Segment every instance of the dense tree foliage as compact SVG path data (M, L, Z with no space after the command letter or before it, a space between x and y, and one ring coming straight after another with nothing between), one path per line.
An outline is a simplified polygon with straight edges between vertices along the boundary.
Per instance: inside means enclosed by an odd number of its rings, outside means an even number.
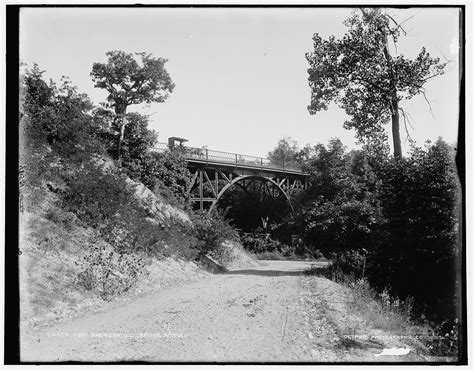
M189 186L191 179L191 174L187 167L186 157L182 148L178 147L172 149L164 152L151 154L151 161L149 170L145 171L154 183L154 192L165 196L169 202L176 202L181 205L189 206L189 201L190 197L189 190Z
M311 187L299 197L295 213L287 217L281 231L287 234L298 233L313 250L320 250L328 256L334 256L343 273L367 276L373 286L380 290L387 289L395 296L402 298L414 297L417 311L439 322L458 318L460 244L459 233L460 191L454 159L455 153L453 148L440 139L434 144L428 143L425 149L414 146L408 156L400 161L365 150L347 152L339 140L333 139L328 146L319 144L306 152L305 168L311 175Z
M402 297L412 296L421 304L426 305L427 313L439 320L457 318L459 283L460 241L459 237L460 189L454 159L454 150L441 139L424 149L413 147L410 156L402 162L387 162L380 172L379 177L383 180L380 192L380 198L386 220L381 226L381 235L385 236L382 244L378 244L370 256L371 267L369 271L372 282L379 287L389 286Z
M322 144L316 145L308 156L308 161L304 164L305 168L311 175L311 186L309 190L301 195L297 203L295 214L290 216L288 222L294 229L294 233L301 234L307 244L326 253L336 253L350 249L364 248L374 237L374 227L381 221L381 211L377 196L377 178L368 164L367 159L363 153L354 151L348 154L339 139L332 139L327 147Z
M47 145L57 154L71 159L82 154L90 154L103 152L104 148L98 139L98 135L102 132L103 127L100 123L93 121L91 116L93 105L85 94L80 94L67 78L63 78L59 87L52 80L48 85L43 79L43 72L35 64L31 70L27 69L22 77L21 96L21 136L23 149Z
M336 102L351 118L343 124L348 129L354 128L360 141L368 139L388 139L383 126L391 121L395 158L401 158L400 125L400 117L406 118L406 114L400 105L401 101L410 99L417 94L425 94L424 86L428 80L443 73L446 63L440 63L439 58L434 58L423 48L415 59L411 60L402 55L392 56L388 46L390 42L396 43L403 29L401 25L396 23L390 15L378 8L355 11L350 18L345 21L348 31L341 40L331 36L325 41L317 33L313 35L314 50L306 55L310 67L308 71L311 90L311 102L308 109L311 114L327 109L330 102Z

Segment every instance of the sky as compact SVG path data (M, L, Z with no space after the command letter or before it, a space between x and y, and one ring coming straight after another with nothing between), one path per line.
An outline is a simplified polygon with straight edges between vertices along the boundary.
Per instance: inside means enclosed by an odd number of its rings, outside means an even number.
M326 110L311 116L307 109L310 99L305 53L312 51L312 34L319 33L324 39L329 36L342 37L346 31L343 22L354 9L340 8L22 8L20 16L20 60L30 65L34 62L45 72L44 76L58 82L63 75L68 76L81 92L87 93L94 103L104 102L107 95L105 91L94 87L90 74L94 62L106 62L106 51L146 52L168 59L166 67L176 87L165 103L131 106L128 110L150 115L150 127L158 132L160 142L166 142L169 136L187 137L191 146L264 157L284 137L292 137L301 147L307 144L327 143L330 138L339 137L348 148L356 148L355 132L343 129L343 123L347 116L339 107L332 105ZM458 8L410 8L386 10L400 22L410 17L403 25L407 33L391 51L393 55L402 54L413 59L424 45L433 56L451 60L444 75L431 79L426 87L432 110L421 95L401 104L411 115L414 129L408 128L411 136L420 146L427 140L435 140L440 136L450 143L456 143L459 103L458 64ZM403 125L401 134L404 151L409 147Z

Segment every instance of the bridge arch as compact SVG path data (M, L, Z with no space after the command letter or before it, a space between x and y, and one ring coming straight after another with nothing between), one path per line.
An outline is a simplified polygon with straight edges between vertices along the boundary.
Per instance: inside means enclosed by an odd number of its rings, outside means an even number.
M215 200L212 203L208 211L210 214L215 207L221 197L229 188L243 180L248 179L257 179L262 180L266 182L269 182L278 188L285 197L292 211L294 211L294 209L289 196L285 190L276 182L270 178L258 175L242 175L233 179L227 184L223 187L217 195Z

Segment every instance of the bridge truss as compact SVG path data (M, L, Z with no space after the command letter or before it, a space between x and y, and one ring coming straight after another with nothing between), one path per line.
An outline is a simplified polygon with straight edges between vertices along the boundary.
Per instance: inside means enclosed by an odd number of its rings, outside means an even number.
M235 185L239 187L248 193L265 191L274 198L284 196L291 208L291 195L296 190L306 189L308 185L308 175L300 169L290 166L272 164L268 159L232 153L209 150L205 148L198 148L179 146L186 156L187 164L192 176L188 189L191 195L192 202L197 203L201 211L205 210L212 211L219 200L227 190ZM157 151L163 151L169 149L168 144L160 143Z
M189 188L192 195L191 201L199 204L199 210L207 209L210 211L214 208L219 200L228 189L235 185L241 187L247 194L265 191L275 199L281 196L285 196L291 208L291 195L293 190L300 189L305 189L306 185L301 179L287 175L281 174L255 173L248 172L241 169L226 169L209 166L194 169L193 177Z

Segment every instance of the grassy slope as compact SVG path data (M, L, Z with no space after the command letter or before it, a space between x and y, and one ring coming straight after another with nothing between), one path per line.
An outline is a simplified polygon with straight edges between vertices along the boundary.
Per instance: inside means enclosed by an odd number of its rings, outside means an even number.
M41 325L60 319L70 317L105 304L103 300L77 285L77 276L81 268L78 263L91 247L100 244L108 245L103 241L92 240L95 234L92 229L81 227L74 219L66 225L46 218L45 210L63 211L56 206L54 194L48 193L34 213L21 214L20 225L20 243L21 251L19 272L20 276L21 326ZM116 300L128 300L137 295L208 276L210 274L195 263L176 258L153 259L148 257L146 269L149 274L142 277L133 288ZM154 219L161 220L171 217L189 220L188 215L164 202L142 185L138 184L136 195L152 209ZM230 268L258 264L237 245L230 243L228 259L222 263Z

